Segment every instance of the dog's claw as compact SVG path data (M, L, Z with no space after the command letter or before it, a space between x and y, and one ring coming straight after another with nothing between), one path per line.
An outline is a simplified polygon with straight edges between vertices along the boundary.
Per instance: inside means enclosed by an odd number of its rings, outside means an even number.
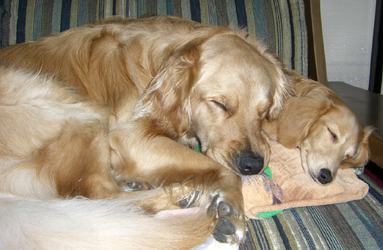
M227 239L225 235L222 233L218 231L216 231L213 233L213 237L219 242L223 243L227 243Z
M216 230L226 235L231 235L235 233L235 228L227 219L223 218L220 218L215 228L215 230Z
M218 218L218 221L214 229L213 236L218 242L225 243L239 243L242 239L241 233L243 233L242 230L241 219L243 219L243 216L240 216L239 212L236 212L235 208L224 200L219 201L219 195L214 196L210 205L208 209L208 215L212 215L216 214Z
M218 216L220 217L227 216L231 216L234 212L233 208L227 203L223 201L221 201L218 205L218 210L217 208Z
M181 209L187 208L189 203L187 199L185 198L184 198L179 201L179 205Z
M133 191L137 191L142 190L142 184L137 182L130 182L132 183L127 183L127 186Z

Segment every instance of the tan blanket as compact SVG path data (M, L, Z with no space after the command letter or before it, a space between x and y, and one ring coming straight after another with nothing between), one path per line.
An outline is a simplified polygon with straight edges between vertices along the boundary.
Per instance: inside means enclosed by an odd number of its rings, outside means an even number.
M287 149L277 143L271 143L271 159L269 165L272 175L272 181L266 173L264 173L254 176L247 176L243 177L243 189L245 209L246 215L250 218L256 218L265 217L265 212L283 210L287 208L331 204L350 201L351 200L362 199L367 193L369 188L367 184L356 177L352 169L343 170L339 170L336 178L331 184L323 186L317 183L304 174L300 158L300 153L298 149Z

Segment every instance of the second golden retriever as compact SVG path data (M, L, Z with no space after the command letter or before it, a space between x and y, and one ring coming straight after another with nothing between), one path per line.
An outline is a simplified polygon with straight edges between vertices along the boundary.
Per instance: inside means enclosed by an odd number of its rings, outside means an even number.
M209 208L209 214L216 218L214 237L221 242L241 243L245 234L245 224L240 174L257 174L267 165L270 150L261 128L262 120L278 113L289 94L289 87L279 62L262 47L226 28L205 25L172 17L155 17L144 19L114 19L70 30L32 42L6 47L0 51L0 191L26 197L49 198L83 196L91 198L127 198L136 199L147 192L150 198L138 200L136 204L152 214L193 202L193 193L200 195L197 205ZM181 226L167 227L169 235L185 236L185 240L178 241L172 248L185 250L203 241L211 230L197 228L198 224L186 223ZM185 229L206 232L204 236L186 238ZM155 249L168 249L172 241L158 241ZM202 154L192 150L201 144ZM128 192L132 189L146 189L150 190L139 192ZM36 244L37 238L29 237L31 243ZM144 245L145 239L138 237Z
M296 93L296 95L285 102L284 107L277 119L273 119L265 120L263 127L272 140L276 140L287 148L292 148L299 147L301 154L302 166L307 175L316 181L322 184L330 183L335 178L339 168L356 167L363 166L367 162L369 154L368 143L368 138L373 130L370 126L363 128L356 115L332 90L317 82L304 77L292 70L284 69L286 76Z

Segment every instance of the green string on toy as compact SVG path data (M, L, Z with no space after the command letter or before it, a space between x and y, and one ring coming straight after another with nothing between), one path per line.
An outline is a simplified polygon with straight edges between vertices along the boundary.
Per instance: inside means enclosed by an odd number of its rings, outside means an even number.
M276 210L278 211L261 212L256 213L255 216L259 218L268 218L278 214L284 211L285 210ZM267 165L267 167L264 171L269 177L272 181L273 180L271 170Z

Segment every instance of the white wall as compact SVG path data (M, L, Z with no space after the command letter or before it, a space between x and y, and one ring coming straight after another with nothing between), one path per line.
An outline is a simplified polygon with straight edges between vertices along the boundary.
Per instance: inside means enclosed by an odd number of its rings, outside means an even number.
M370 66L372 42L374 22L376 0L321 0L321 7L322 23L325 51L327 70L329 81L342 81L364 89L368 89L369 81Z

